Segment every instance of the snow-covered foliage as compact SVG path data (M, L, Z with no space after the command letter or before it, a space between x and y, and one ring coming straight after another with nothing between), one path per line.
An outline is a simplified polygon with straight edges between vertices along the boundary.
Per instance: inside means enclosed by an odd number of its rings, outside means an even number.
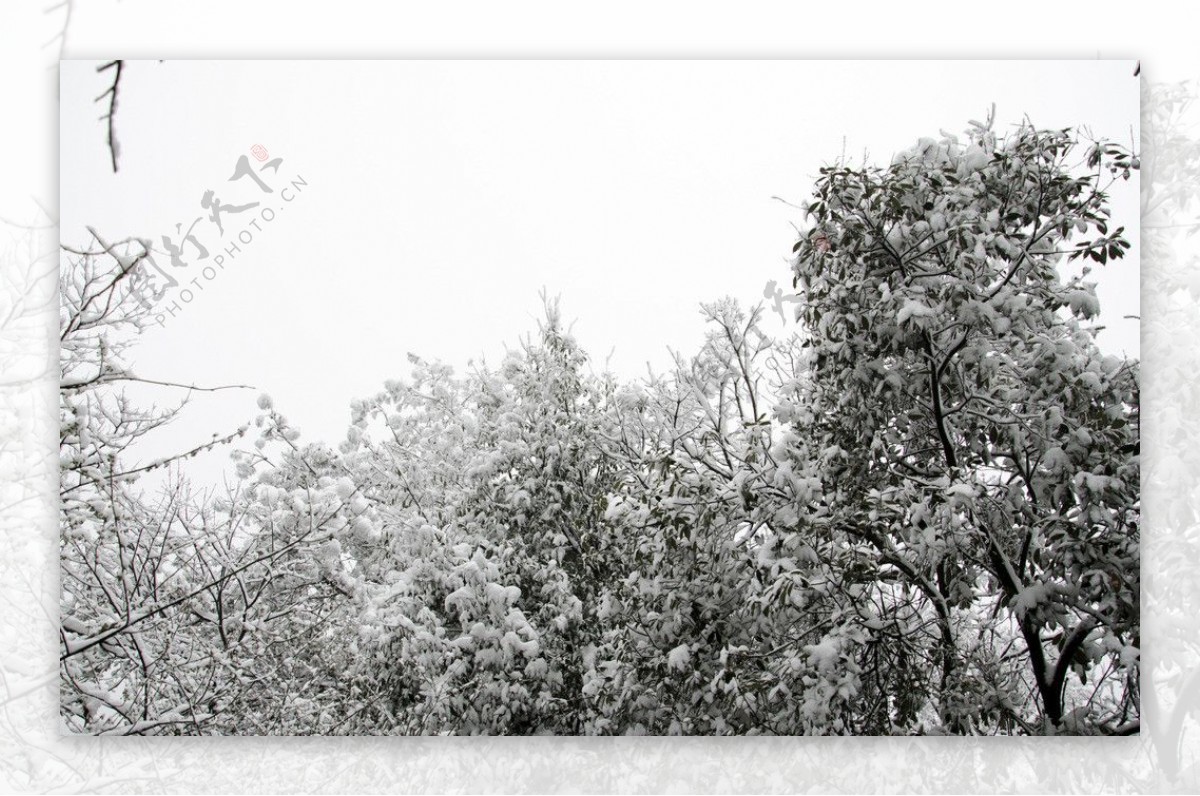
M935 679L928 685L943 725L956 731L976 730L981 719L1054 730L1072 707L1063 701L1070 676L1094 680L1083 711L1098 724L1123 725L1137 712L1136 668L1128 651L1138 645L1139 438L1137 365L1100 354L1084 321L1097 313L1097 302L1086 272L1064 278L1066 262L1082 257L1104 264L1129 248L1120 228L1110 231L1103 179L1128 177L1132 157L1113 145L1094 144L1078 168L1067 162L1080 148L1069 131L1040 131L1025 125L999 141L988 125L975 125L966 144L925 139L883 169L825 168L808 211L813 227L797 244L794 273L804 295L798 311L815 358L807 445L795 448L799 462L832 450L854 453L827 457L821 469L828 526L850 546L860 546L869 568L890 568L910 605L926 602L937 630ZM1021 641L973 647L978 660L963 659L964 632L978 624L981 610L1013 626ZM1034 690L1036 712L1013 710ZM980 698L1003 709L989 717L979 710Z
M703 307L710 331L699 352L661 376L629 383L595 373L551 303L539 332L494 366L461 374L411 355L411 375L352 405L352 423L338 448L304 443L267 395L258 399L258 440L238 455L240 483L220 500L203 500L179 487L158 503L135 491L106 404L121 400L97 383L63 390L63 717L74 731L401 734L853 734L1126 732L1138 721L1138 367L1099 353L1087 322L1099 312L1092 285L1068 261L1118 259L1128 246L1119 228L1110 233L1103 182L1137 164L1112 144L1094 144L1079 165L1068 160L1082 148L1069 132L1019 128L1004 138L977 124L965 141L924 139L884 167L823 169L793 261L799 329L779 340L763 333L760 313L727 300ZM84 368L80 334L64 320L64 374Z
M243 436L246 426L174 456L136 464L130 449L145 435L178 417L188 399L169 409L135 407L123 387L141 381L120 359L150 316L136 285L138 257L118 255L120 245L139 249L140 243L109 244L97 238L98 248L67 259L62 268L60 458L62 627L60 637L63 719L69 730L97 734L318 732L333 728L326 705L329 687L343 688L336 675L348 663L337 636L350 631L331 620L351 585L319 556L352 521L334 488L310 478L285 479L277 472L237 484L226 495L197 494L174 475L157 495L147 495L138 485L140 475ZM271 411L260 442L283 448L279 460L317 468L323 462L319 448L297 449L289 441L297 436L280 414ZM152 381L145 383L172 390L177 386Z

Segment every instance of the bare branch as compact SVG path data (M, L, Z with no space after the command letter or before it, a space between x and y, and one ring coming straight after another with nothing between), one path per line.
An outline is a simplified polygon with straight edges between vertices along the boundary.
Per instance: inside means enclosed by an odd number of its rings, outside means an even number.
M97 67L97 72L102 72L115 67L113 82L108 89L96 98L97 103L108 96L108 112L99 118L107 121L107 144L109 148L112 168L115 174L118 170L118 163L119 143L115 137L114 128L115 113L117 109L119 88L124 65L124 60L114 60Z

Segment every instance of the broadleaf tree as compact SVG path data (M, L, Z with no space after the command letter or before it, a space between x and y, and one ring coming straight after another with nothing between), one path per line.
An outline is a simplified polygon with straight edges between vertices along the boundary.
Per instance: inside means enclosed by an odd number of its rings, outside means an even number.
M973 127L966 141L923 139L884 168L837 165L823 170L808 210L812 226L795 246L794 277L803 299L798 309L814 357L806 442L797 455L819 459L829 528L868 549L874 566L889 568L932 609L938 627L940 672L934 698L947 726L964 731L984 699L1014 721L1042 720L1044 729L1067 729L1070 719L1087 726L1124 727L1136 712L1138 641L1139 446L1137 364L1100 353L1090 325L1099 308L1087 266L1070 273L1073 260L1106 264L1130 248L1122 227L1110 228L1106 186L1137 168L1133 155L1114 144L1081 142L1071 130L1039 130L1026 123L1001 139L986 124ZM1007 618L1020 637L990 651L991 661L971 662L960 654L982 611ZM1022 646L1025 671L1014 677L996 665ZM1036 718L1012 709L1030 686L1036 695ZM1085 686L1090 673L1092 689L1068 694L1069 685Z

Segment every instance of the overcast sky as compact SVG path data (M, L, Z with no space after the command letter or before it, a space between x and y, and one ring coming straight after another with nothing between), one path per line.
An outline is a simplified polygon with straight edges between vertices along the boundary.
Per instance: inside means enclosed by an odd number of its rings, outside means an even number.
M669 349L692 353L703 338L698 304L728 295L755 304L768 280L791 284L787 263L800 213L774 196L799 205L807 198L819 168L842 154L886 164L894 152L941 130L959 133L995 102L1000 133L1027 115L1039 127L1087 126L1094 134L1127 143L1137 130L1138 84L1130 61L860 62L183 61L128 62L122 80L115 130L121 146L119 174L112 175L96 96L107 88L110 73L96 74L96 62L65 62L61 70L61 234L64 244L84 245L89 224L111 238L160 237L191 226L210 259L185 244L186 273L156 259L183 282L199 278L190 302L145 335L133 359L140 376L205 385L246 383L268 393L308 439L341 440L351 399L375 393L386 379L408 376L410 351L462 367L473 357L495 362L537 324L542 289L561 297L564 314L597 365L630 377L669 366ZM1102 348L1136 357L1138 336L1138 286L1137 249L1101 275ZM166 452L251 419L256 393L204 395L184 422L151 447ZM1117 222L1137 230L1135 183L1113 193ZM222 214L222 237L200 203L210 189L224 206L259 205ZM249 177L228 181L242 155L273 193L264 193ZM225 453L196 468L199 479L217 475ZM260 173L255 144L281 163ZM201 269L223 254L224 265L208 280ZM784 330L778 316L768 319L768 330Z

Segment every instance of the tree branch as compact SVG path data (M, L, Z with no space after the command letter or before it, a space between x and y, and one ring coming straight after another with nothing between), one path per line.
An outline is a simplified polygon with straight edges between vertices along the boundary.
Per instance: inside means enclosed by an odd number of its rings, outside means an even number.
M107 121L107 144L109 148L112 168L115 174L118 170L118 162L119 144L115 137L114 128L114 120L118 102L119 87L122 75L124 60L114 60L97 67L96 72L102 72L115 67L114 79L109 88L94 100L98 102L102 100L107 96L109 100L108 112L100 118Z

